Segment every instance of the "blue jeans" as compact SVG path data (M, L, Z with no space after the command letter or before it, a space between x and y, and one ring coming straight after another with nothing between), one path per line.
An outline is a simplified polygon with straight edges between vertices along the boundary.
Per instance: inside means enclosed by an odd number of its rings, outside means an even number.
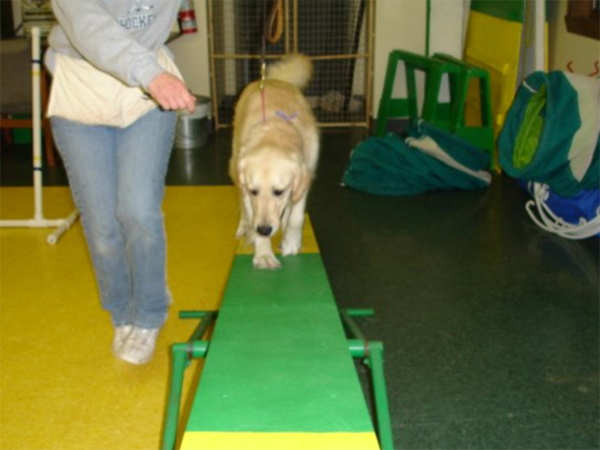
M162 210L165 179L174 137L176 113L154 109L126 128L87 125L57 117L51 119L55 142L65 165L74 201L80 213L97 281L103 308L109 311L115 326L134 325L143 328L161 327L166 319L170 296L166 280L166 240Z

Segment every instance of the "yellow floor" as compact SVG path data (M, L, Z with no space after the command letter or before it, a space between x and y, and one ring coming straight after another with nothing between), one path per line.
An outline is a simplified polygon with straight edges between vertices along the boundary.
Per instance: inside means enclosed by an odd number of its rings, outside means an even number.
M218 307L237 244L234 238L238 217L236 192L233 187L168 187L165 208L168 239L168 277L174 300L169 319L159 338L156 356L148 365L137 367L117 360L111 352L112 329L108 315L100 308L91 266L84 243L80 221L54 247L46 244L47 229L0 229L0 287L1 425L0 448L4 450L37 449L41 450L98 449L159 449L169 370L168 346L173 342L186 341L196 322L177 319L179 309L213 309ZM0 219L28 219L33 215L32 188L1 188L0 193ZM45 217L50 218L65 217L73 208L68 189L57 187L44 189ZM184 398L197 377L199 368L198 364L187 371Z

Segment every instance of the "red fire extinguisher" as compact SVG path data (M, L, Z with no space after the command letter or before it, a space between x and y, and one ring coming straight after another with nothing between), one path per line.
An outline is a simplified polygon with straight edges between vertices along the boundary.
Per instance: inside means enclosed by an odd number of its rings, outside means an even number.
M194 8L193 5L193 0L181 0L178 16L179 27L182 34L195 33L197 32L197 27Z

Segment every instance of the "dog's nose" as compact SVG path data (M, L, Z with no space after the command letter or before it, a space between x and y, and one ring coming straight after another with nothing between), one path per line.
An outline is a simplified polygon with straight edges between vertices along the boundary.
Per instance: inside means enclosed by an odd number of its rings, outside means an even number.
M257 231L260 235L265 236L270 236L270 235L272 231L272 227L268 225L260 225L257 227Z

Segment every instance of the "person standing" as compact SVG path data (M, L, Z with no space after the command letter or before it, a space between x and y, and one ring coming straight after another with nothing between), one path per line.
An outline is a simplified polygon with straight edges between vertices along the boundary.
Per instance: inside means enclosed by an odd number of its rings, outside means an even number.
M166 239L162 209L166 173L172 147L178 109L194 110L195 97L189 92L165 46L179 9L179 2L174 0L51 0L58 23L49 35L45 63L54 78L51 89L49 111L55 142L66 169L74 201L80 213L103 308L110 313L115 331L112 346L116 357L133 364L144 364L152 358L159 332L166 319L170 296L166 278Z

